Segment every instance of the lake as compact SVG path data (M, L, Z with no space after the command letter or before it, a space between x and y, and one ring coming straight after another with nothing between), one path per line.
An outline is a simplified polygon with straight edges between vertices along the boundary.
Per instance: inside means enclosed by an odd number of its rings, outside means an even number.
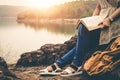
M54 44L63 43L71 38L72 36L76 34L75 24L71 23L63 22L65 21L54 23L55 22L50 23L46 23L32 22L18 23L16 20L16 18L0 18L0 56L4 57L5 60L9 63L16 63L16 62L20 57L20 56L22 53L31 51L39 49L42 45L47 44Z

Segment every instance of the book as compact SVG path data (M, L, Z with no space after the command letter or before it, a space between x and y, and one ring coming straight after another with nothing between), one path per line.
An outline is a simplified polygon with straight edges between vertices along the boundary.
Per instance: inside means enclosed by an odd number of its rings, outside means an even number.
M90 31L103 27L103 26L99 24L105 19L103 17L99 16L92 16L90 17L82 18L78 21L77 26L78 27L81 22L88 30L89 31Z

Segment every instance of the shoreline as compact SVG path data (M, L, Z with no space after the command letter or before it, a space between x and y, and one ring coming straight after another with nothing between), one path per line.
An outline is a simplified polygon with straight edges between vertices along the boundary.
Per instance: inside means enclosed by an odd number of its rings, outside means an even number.
M55 19L51 19L47 18L49 19L17 19L15 20L19 23L38 23L43 24L48 23L52 23L56 24L54 23L59 24L63 23L72 24L76 24L78 19L73 19L75 18L71 19L67 18L64 19L60 18Z

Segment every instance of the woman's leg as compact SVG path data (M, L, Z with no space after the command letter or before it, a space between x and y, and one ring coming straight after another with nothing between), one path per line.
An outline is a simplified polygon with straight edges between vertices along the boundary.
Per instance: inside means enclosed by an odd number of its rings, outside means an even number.
M86 54L87 53L92 50L98 46L100 33L100 28L99 30L89 31L81 24L80 23L78 30L78 36L76 46L76 48L73 56L74 56L71 64L70 67L68 67L64 70L61 72L62 76L69 76L73 74L67 75L70 73L75 72L73 71L78 71L79 67L78 69L78 66L81 66L84 58ZM78 74L81 74L81 71L79 71ZM74 73L73 75L75 75Z
M56 61L57 65L62 68L63 67L71 63L73 59L74 54L76 50L76 47L75 47L72 49L66 54L62 57Z
M89 31L81 24L80 23L78 30L78 38L76 46L76 51L75 51L73 59L72 64L74 64L78 66L80 66L82 64L83 60L83 59L85 56L85 54L89 52L89 51L94 49L98 46L99 42L100 33L100 29L91 31Z
M91 49L96 47L97 46L99 42L99 38L100 30L95 30L90 32L81 24L80 23L78 30L78 36L77 40L78 38L76 46L65 55L56 61L57 64L61 67L67 66L66 65L71 63L72 61L72 64L75 64L79 66L81 65L83 58L85 54L86 53L91 50Z

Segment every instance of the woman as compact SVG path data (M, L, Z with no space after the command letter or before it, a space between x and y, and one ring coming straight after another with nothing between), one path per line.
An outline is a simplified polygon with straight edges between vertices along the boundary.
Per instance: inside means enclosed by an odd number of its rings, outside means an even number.
M98 15L102 16L103 18L104 16L104 20L99 24L103 26L101 29L93 30L94 31L89 31L81 24L79 25L78 30L78 38L76 46L65 55L58 60L52 65L47 67L47 68L43 70L42 69L40 74L51 74L55 75L59 74L59 72L61 72L59 75L64 76L70 76L74 75L79 74L82 72L80 71L79 73L79 66L81 66L83 59L83 58L86 54L84 53L87 53L92 50L96 48L98 45L107 44L114 38L118 37L119 36L120 36L120 6L119 8L120 4L120 0L99 0L97 5L93 13L93 16ZM70 67L68 67L64 70L62 72L61 71L61 69L62 68L66 66L66 65L70 64L71 64Z

